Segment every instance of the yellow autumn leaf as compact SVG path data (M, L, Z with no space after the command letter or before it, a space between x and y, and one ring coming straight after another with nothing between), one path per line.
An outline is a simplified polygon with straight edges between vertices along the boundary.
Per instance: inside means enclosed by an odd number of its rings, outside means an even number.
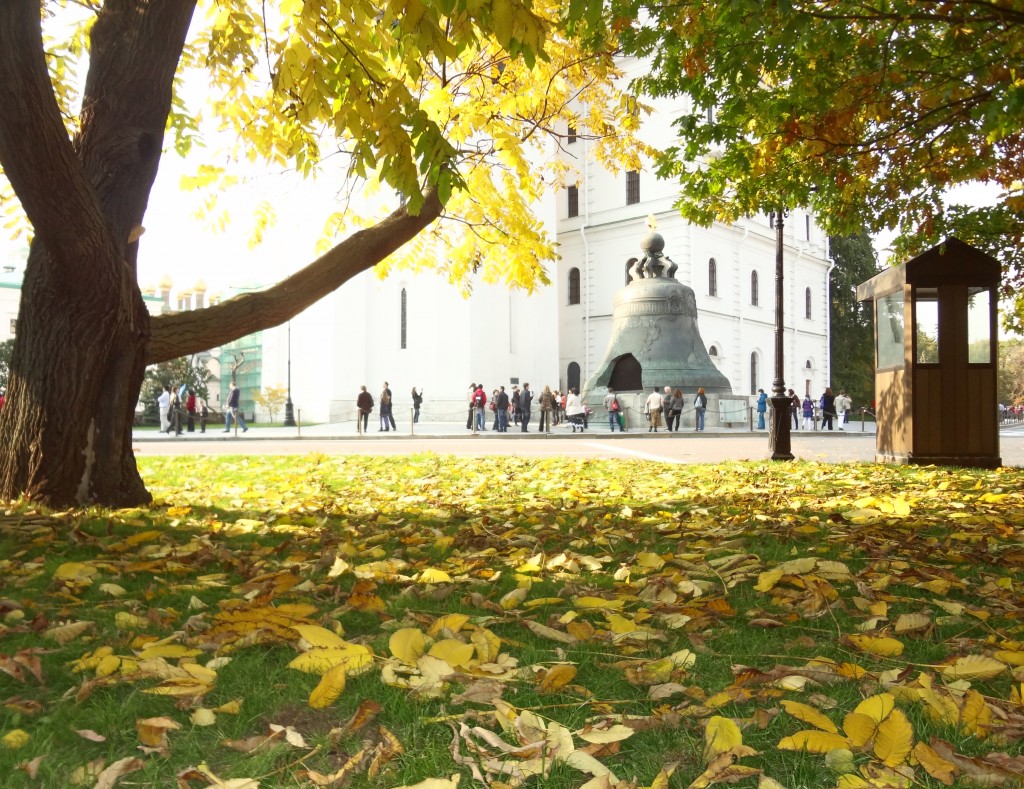
M1014 650L1000 650L993 653L994 658L1002 662L1015 667L1024 666L1024 651Z
M54 573L53 578L56 580L67 581L80 584L91 584L92 578L97 572L97 568L90 565L79 562L67 562L60 565Z
M427 568L422 570L417 579L419 583L426 584L430 584L447 583L452 581L452 577L447 573L441 570L434 568Z
M894 624L894 630L897 634L926 628L931 625L931 617L925 613L916 612L914 613L901 614L896 620Z
M335 633L319 625L303 624L290 625L301 637L306 642L312 647L335 648L344 648L348 642Z
M220 714L240 714L242 703L242 699L235 699L213 708L213 712Z
M847 637L850 643L859 650L873 655L885 657L893 657L901 655L904 649L904 644L896 639L889 637L872 636L861 634L855 634Z
M539 687L542 692L554 692L563 687L573 680L577 674L577 670L576 666L569 664L558 664L547 670L539 682Z
M393 632L389 638L389 648L393 656L399 660L409 665L414 665L420 656L426 652L426 639L424 633L416 628L402 628Z
M894 709L895 700L894 695L884 692L867 698L861 701L854 710L854 712L865 715L877 723L883 721Z
M791 700L783 700L781 703L784 709L791 715L806 723L828 732L835 733L839 732L838 727L826 716L818 710L805 704Z
M903 712L895 708L879 725L875 737L873 749L874 754L887 765L891 767L896 767L904 763L912 750L914 742L913 728Z
M961 680L990 679L1006 671L1007 665L998 660L982 655L969 655L957 659L952 664L945 666L942 670L943 677L948 680Z
M141 659L147 659L159 657L163 658L178 659L185 657L193 657L202 654L201 650L192 648L178 644L161 644L152 647L148 647L139 652L138 657Z
M529 592L528 588L524 587L519 587L512 590L501 597L499 601L500 607L505 610L513 609L519 607L526 598Z
M872 740L878 728L878 722L868 715L856 712L851 712L844 717L843 730L854 747L862 747Z
M777 567L770 570L760 573L758 577L758 583L754 586L755 590L763 592L767 592L771 590L785 574L782 569Z
M30 742L31 736L25 731L21 729L15 729L4 734L0 742L2 742L4 748L13 750L22 748Z
M833 750L849 747L851 743L847 738L838 734L816 730L803 730L781 740L777 746L781 750L804 751L813 753L826 754Z
M299 655L288 664L289 667L309 673L322 674L337 665L343 665L346 669L347 674L351 676L362 673L370 669L373 664L373 652L368 646L349 643L342 649L326 648L315 648Z
M917 761L931 777L947 785L951 785L958 771L956 765L940 756L931 746L923 742L918 742L912 752Z
M625 601L620 598L609 599L590 596L582 596L574 599L574 604L577 608L586 609L621 609L624 605Z
M435 636L446 630L452 633L459 633L468 623L470 619L469 615L458 613L452 613L440 617L434 621L428 631L429 636Z
M543 598L536 598L529 600L524 603L524 608L531 609L551 605L564 605L566 601L564 598L552 597L545 597Z
M128 612L119 612L115 614L115 624L118 629L123 629L127 630L134 629L141 629L147 626L147 621Z
M501 647L501 638L488 629L477 626L472 633L470 639L476 651L476 660L480 663L491 663L499 658Z
M200 707L193 711L190 717L191 723L196 726L209 726L216 723L216 713L211 709Z
M732 719L717 715L709 718L705 727L705 735L704 760L709 763L717 756L732 750L742 744L742 734L737 724Z
M433 644L427 654L443 661L453 668L460 667L467 667L472 663L475 650L472 645L453 639L444 639Z
M961 725L965 731L979 739L987 738L992 720L992 709L984 697L977 690L971 689L965 694L961 713Z
M341 694L344 689L346 680L346 673L344 664L339 664L325 672L317 685L310 694L308 703L311 708L321 709L331 705Z
M658 570L664 568L665 562L660 555L652 552L641 552L636 555L636 562L638 566L645 569Z

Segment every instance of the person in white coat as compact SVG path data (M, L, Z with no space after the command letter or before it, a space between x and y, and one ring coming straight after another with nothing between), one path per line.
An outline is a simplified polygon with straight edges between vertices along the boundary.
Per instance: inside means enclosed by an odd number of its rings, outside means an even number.
M649 432L657 432L661 424L661 419L663 403L663 399L656 386L653 392L648 397L645 404L645 411L648 415L650 420Z
M852 405L852 399L846 394L845 390L840 390L840 394L835 399L835 407L837 416L838 430L844 430L844 426L848 419L847 414Z
M168 417L170 405L170 393L169 388L165 385L157 400L159 412L160 426L160 432L169 432L170 423Z

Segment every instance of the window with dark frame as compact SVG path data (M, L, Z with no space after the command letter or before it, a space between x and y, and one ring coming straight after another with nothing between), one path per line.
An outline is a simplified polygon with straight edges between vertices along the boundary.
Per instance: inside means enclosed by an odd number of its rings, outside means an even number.
M580 304L581 299L580 276L580 270L575 267L569 270L568 283L568 305L574 305Z
M567 144L573 144L577 142L577 128L573 125L569 125L567 131Z
M400 349L407 349L407 292L404 287L401 292L401 304L400 327Z
M568 187L568 216L570 218L579 216L579 191L578 186L573 185Z
M805 289L805 318L809 320L812 318L812 297L811 290L809 287Z
M636 204L640 202L640 192L639 171L628 171L626 174L626 205Z
M758 356L756 352L752 352L750 358L750 394L753 395L757 393L758 386L757 386L759 370L758 369Z
M708 265L708 296L717 297L717 264L715 258L710 258Z
M752 306L759 306L758 278L758 274L757 271L751 271L751 283L750 302Z

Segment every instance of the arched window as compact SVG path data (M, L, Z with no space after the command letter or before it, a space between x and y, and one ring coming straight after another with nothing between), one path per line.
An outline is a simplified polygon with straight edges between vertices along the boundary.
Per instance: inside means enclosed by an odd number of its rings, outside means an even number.
M581 299L580 288L580 270L575 267L569 270L568 283L568 304L571 305L579 304Z
M752 352L750 358L750 395L756 394L758 387L758 379L759 375L758 366L758 356L756 352Z
M567 387L574 388L577 392L580 392L581 374L581 369L579 364L575 362L571 362L567 368Z
M400 314L400 349L407 349L407 292L404 287L401 291Z
M758 285L758 275L757 271L751 271L751 283L750 302L752 306L758 306L759 302Z
M708 296L717 297L717 264L715 258L710 258L708 265Z
M709 356L713 357L717 357L718 355L718 351L717 346L713 345L709 347Z
M811 290L809 287L805 289L805 318L809 320L812 318L812 299Z

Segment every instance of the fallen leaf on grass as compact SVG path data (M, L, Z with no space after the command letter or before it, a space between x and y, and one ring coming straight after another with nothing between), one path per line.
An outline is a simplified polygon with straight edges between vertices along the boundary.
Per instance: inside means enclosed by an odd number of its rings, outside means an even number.
M136 757L129 757L118 760L104 769L96 776L97 780L93 789L112 789L117 783L120 778L132 772L142 769L146 764L143 760Z

